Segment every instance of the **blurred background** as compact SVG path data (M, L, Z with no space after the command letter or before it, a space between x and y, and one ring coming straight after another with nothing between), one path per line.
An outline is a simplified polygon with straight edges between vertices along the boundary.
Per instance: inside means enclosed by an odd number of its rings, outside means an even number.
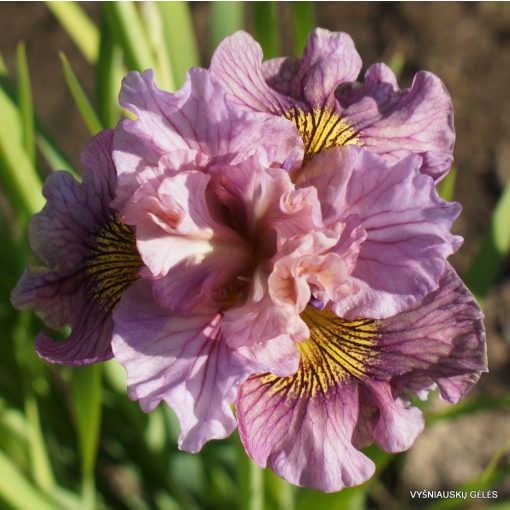
M218 509L282 510L448 508L510 508L510 268L507 254L510 242L510 102L507 95L510 64L510 3L388 2L268 2L78 3L1 2L0 11L0 135L0 509L120 509L125 510ZM441 188L443 195L461 202L464 211L453 227L466 241L452 262L485 307L490 371L459 406L446 405L434 395L424 407L429 426L408 453L390 456L369 448L379 468L376 477L360 487L328 495L291 487L267 471L257 472L245 457L236 433L229 440L209 443L198 456L176 450L178 429L173 412L161 407L147 416L126 395L122 371L112 362L85 370L48 366L33 354L33 337L42 326L31 314L14 312L7 298L27 260L26 229L29 214L41 206L40 182L55 168L79 171L79 154L93 132L115 124L120 114L114 103L125 70L156 67L158 84L165 89L179 89L189 65L208 66L213 49L224 36L244 27L262 43L266 57L301 54L309 29L316 26L351 34L365 67L380 60L392 65L402 88L409 86L415 72L424 68L440 76L453 98L456 130L455 173ZM498 490L499 499L437 500L411 500L410 489ZM21 194L14 181L20 177L26 185Z

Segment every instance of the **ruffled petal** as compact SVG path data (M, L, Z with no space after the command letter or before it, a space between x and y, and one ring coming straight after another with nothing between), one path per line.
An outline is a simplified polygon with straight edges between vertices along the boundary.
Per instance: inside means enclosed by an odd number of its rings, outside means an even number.
M385 64L376 64L369 67L365 76L365 82L361 87L345 88L338 93L337 97L343 109L343 118L358 130L361 144L367 149L382 155L388 162L394 162L410 154L417 154L423 157L422 171L437 180L443 178L451 166L453 159L453 147L455 139L455 132L453 122L453 109L451 99L442 81L432 73L422 71L416 74L410 89L400 90L397 85L395 76Z
M336 221L342 221L354 228L362 228L366 233L366 239L360 244L358 258L351 278L360 291L335 303L335 313L348 319L359 317L382 318L392 316L412 305L437 288L446 266L446 258L460 247L461 238L450 234L451 224L460 212L459 204L446 202L439 197L435 189L433 180L420 172L421 157L411 155L390 167L381 157L357 147L351 146L332 149L314 157L299 175L298 182L305 186L313 185L318 189L319 199L323 207L323 217L325 225L332 225Z
M140 185L161 176L160 157L175 151L190 151L201 155L201 170L209 163L234 163L255 154L266 166L277 165L295 166L299 164L303 150L299 135L294 127L284 120L272 116L235 110L225 97L225 92L206 70L196 68L190 71L186 83L175 95L159 90L154 83L152 70L142 73L130 72L124 80L120 96L121 104L136 115L137 120L123 120L116 129L113 154L118 170L118 181L116 207L122 207ZM177 170L170 165L165 171L171 173Z
M296 485L315 488L324 492L331 492L362 483L374 474L374 463L352 445L352 437L357 420L358 398L358 387L355 382L336 388L326 395L318 394L311 396L306 383L299 375L292 378L278 380L272 375L251 376L241 387L236 405L236 411L241 439L248 454L261 467L270 467L278 475Z
M40 357L52 363L74 366L86 365L111 359L113 355L111 347L113 324L110 314L91 302L84 301L79 310L79 314L75 317L71 334L65 340L56 341L44 333L40 333L36 338L35 350Z
M247 359L252 360L257 372L270 371L278 375L285 376L295 373L299 363L299 356L294 342L302 340L308 336L308 329L293 307L287 304L277 303L271 298L268 289L267 274L260 268L253 277L251 287L245 301L242 305L231 308L223 312L222 331L225 340L230 347L239 349Z
M300 63L299 68L292 81L291 90L294 97L303 97L309 105L323 107L326 103L333 102L335 89L341 84L355 81L361 69L362 63L361 58L355 48L353 40L348 34L339 32L331 32L317 27L309 36Z
M79 290L84 284L84 274L80 271L57 272L42 268L38 270L26 269L11 294L11 302L14 307L21 310L33 309L36 314L45 324L54 329L58 329L71 324L74 311L81 303L81 294Z
M155 297L161 305L179 313L189 313L198 305L211 303L216 297L214 293L221 294L221 288L228 283L249 264L250 255L245 242L236 232L219 222L213 217L209 208L210 201L206 191L211 176L197 171L187 171L164 179L155 195L143 187L135 193L133 202L129 203L125 210L124 219L130 223L136 225L138 249L153 279L161 279L156 285ZM217 295L218 300L222 301L222 295Z
M171 314L153 301L149 282L141 280L129 289L114 313L114 333L112 345L115 356L126 370L130 398L138 400L143 411L151 412L161 401L165 401L176 413L181 426L181 432L178 443L181 449L192 452L198 452L207 440L226 437L234 430L236 423L230 407L236 396L238 386L250 373L250 366L225 344L220 334L220 315L196 316L185 318Z
M457 403L487 369L486 345L483 323L483 313L473 297L452 268L448 266L440 282L439 289L425 298L418 305L394 317L378 322L381 335L378 344L383 354L381 370L394 374L392 381L395 392L402 394L408 389L418 394L422 389L429 390L436 383L443 398L453 403Z

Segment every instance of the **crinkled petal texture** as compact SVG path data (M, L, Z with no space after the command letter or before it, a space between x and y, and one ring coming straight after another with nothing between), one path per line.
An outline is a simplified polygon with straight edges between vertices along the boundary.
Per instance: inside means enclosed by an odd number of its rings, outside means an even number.
M225 39L219 46L212 58L210 69L212 76L224 86L230 101L246 110L267 112L288 118L299 130L306 144L311 141L313 154L328 146L355 143L381 155L391 163L410 154L417 154L423 157L422 171L436 179L442 178L451 166L454 140L453 111L451 100L442 82L433 74L426 72L417 73L410 89L400 90L390 69L382 63L369 66L362 86L355 82L361 67L361 60L350 37L343 33L333 33L323 29L315 29L310 35L301 60L281 58L262 63L261 47L246 32L239 32Z
M74 328L70 336L62 341L54 341L44 333L39 334L36 340L36 350L41 357L51 362L78 365L108 359L112 356L110 345L112 326L110 315L89 297L86 266L90 256L90 247L97 230L107 223L111 213L109 206L114 194L115 180L115 170L111 157L112 131L105 131L92 140L83 153L82 160L86 167L82 183L78 183L69 173L62 171L52 173L44 183L43 193L48 201L42 211L33 218L29 230L30 245L44 266L27 269L12 293L11 299L14 306L21 309L34 309L36 313L48 326L57 329L69 324Z
M357 290L339 300L333 299L335 313L347 319L388 317L406 309L437 288L446 266L446 258L460 247L461 238L450 234L451 224L460 212L460 204L443 201L436 192L433 179L420 172L421 157L411 155L392 165L379 156L354 146L333 148L316 155L305 168L299 171L298 184L305 186L313 186L317 189L325 226L333 227L338 221L347 225L338 246L341 251L346 251L345 243L358 245L355 267L346 283Z
M181 427L179 448L192 452L198 452L205 442L211 439L227 437L237 425L229 404L235 400L239 384L247 377L251 370L250 365L233 351L222 338L219 314L180 317L154 303L150 282L139 280L129 289L114 312L115 327L112 345L115 356L126 370L130 398L139 400L142 410L151 412L161 401L165 401L177 414Z
M153 79L153 73L150 69L142 74L130 72L124 80L120 94L120 102L122 106L136 115L136 120L123 120L116 129L113 156L118 170L118 182L115 206L121 208L139 186L170 175L184 168L205 170L210 163L237 163L255 154L264 166L278 165L293 166L299 164L303 149L297 130L286 122L270 115L249 113L235 108L226 100L224 90L205 69L191 69L186 82L181 90L173 94L157 89Z
M424 298L419 304L393 317L378 321L346 321L327 311L308 309L304 316L310 328L310 338L300 345L301 362L297 374L283 378L268 374L252 376L241 386L236 406L240 435L247 452L259 466L270 466L278 475L295 484L330 492L361 483L373 475L374 465L357 449L374 442L388 452L398 452L409 448L423 427L423 418L419 410L410 406L409 397L410 391L422 396L435 384L439 386L442 397L456 403L486 370L485 342L481 311L471 295L451 268L447 268L438 289Z
M164 178L156 191L152 185L140 187L124 209L124 218L136 227L138 249L146 265L144 277L153 280L154 298L160 305L177 314L191 316L198 314L222 312L221 328L223 340L232 348L238 349L262 371L270 370L280 375L288 375L297 371L298 357L294 342L305 339L309 331L298 315L307 304L306 288L302 291L306 297L298 303L275 299L270 292L268 283L275 261L303 239L300 262L311 265L316 280L331 288L335 273L344 276L344 271L334 269L343 267L343 259L331 254L327 263L321 259L321 253L337 243L338 235L333 231L328 235L313 230L324 228L316 189L312 187L296 189L287 171L279 168L266 168L253 156L236 165L212 165L206 173L195 170L184 170L173 176ZM307 243L307 238L319 238L325 242ZM325 281L320 279L322 266Z

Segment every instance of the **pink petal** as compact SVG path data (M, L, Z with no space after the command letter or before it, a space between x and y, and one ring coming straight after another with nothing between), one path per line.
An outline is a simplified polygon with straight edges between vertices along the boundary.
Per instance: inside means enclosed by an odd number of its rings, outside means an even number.
M140 185L161 176L160 158L174 152L191 151L188 161L195 158L202 171L208 163L235 163L255 154L267 166L284 164L289 167L298 165L302 157L303 147L296 129L285 120L262 114L254 114L235 110L225 97L225 92L219 83L215 82L206 70L196 68L190 71L186 83L175 95L159 90L153 82L153 71L145 71L142 75L131 71L124 80L120 96L121 104L136 115L137 120L123 120L116 129L113 154L118 171L118 181L116 206L121 207L132 195ZM165 175L172 174L178 169L174 168L170 157Z
M423 158L422 171L437 180L443 178L452 164L455 135L453 120L453 109L451 99L442 81L432 73L422 71L417 73L410 88L400 91L396 83L396 78L390 69L383 64L374 64L367 69L364 85L351 91L347 89L338 95L339 102L345 110L343 114L346 121L355 126L360 133L360 139L363 146L369 150L381 154L388 162L395 162L410 154L420 154Z
M312 397L305 389L299 390L300 377L288 378L289 382L276 385L274 377L269 375L252 376L241 387L236 405L240 436L247 453L261 467L269 466L279 476L296 485L314 488L324 492L332 492L365 482L374 472L374 464L352 445L352 436L357 422L358 388L356 383L349 383L335 389L326 395L318 393Z
M114 354L126 370L130 398L138 400L143 411L150 412L163 400L176 412L181 426L181 432L178 444L181 449L192 452L198 452L207 440L226 437L234 430L236 423L230 407L236 396L238 385L249 375L250 367L227 346L220 334L220 315L198 315L188 318L179 317L158 306L152 299L149 282L139 281L127 292L114 314L114 335L112 343Z
M355 269L352 274L353 282L359 289L358 293L335 303L335 312L348 319L359 317L381 318L391 316L412 305L429 293L435 290L444 271L447 257L459 248L462 238L450 234L451 224L460 212L459 204L445 202L438 196L432 179L420 172L421 159L417 156L410 156L391 166L378 156L362 149L352 146L332 149L316 155L299 176L299 183L305 186L313 185L318 189L325 224L330 225L337 221L350 223L352 227L362 228L366 233L366 239L361 243Z

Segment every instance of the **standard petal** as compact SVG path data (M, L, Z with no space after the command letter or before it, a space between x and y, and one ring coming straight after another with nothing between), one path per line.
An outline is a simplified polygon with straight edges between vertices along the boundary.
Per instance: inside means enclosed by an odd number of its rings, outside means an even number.
M420 172L421 157L409 156L390 167L381 157L362 149L353 146L333 149L316 155L299 175L298 182L305 186L315 185L323 210L324 223L329 226L339 220L366 232L366 238L361 244L352 277L360 292L335 303L336 314L349 319L360 317L380 318L392 316L412 305L437 288L446 266L446 258L460 247L461 238L450 234L451 224L460 212L459 204L446 202L437 195L432 178Z
M190 150L201 155L202 162L231 163L242 160L255 153L268 166L274 164L292 166L299 164L303 150L297 130L283 119L276 118L270 115L258 114L237 110L227 101L224 90L206 70L197 68L190 71L186 82L182 89L174 94L159 90L154 83L152 71L148 70L141 74L131 71L124 80L120 96L121 104L137 116L136 120L123 120L116 129L114 144L114 159L118 168L117 206L123 205L131 196L139 185L161 175L160 158L169 152ZM176 168L167 168L170 173L175 172Z
M319 392L311 394L310 386L299 371L294 377L279 379L271 375L252 376L241 387L236 405L240 436L247 453L261 467L270 467L278 475L296 485L314 488L326 492L331 492L362 483L374 474L374 464L352 445L352 437L356 424L358 412L358 385L354 382L333 389L326 395Z
M247 33L243 31L239 31L224 39L214 53L211 60L210 71L212 75L226 90L228 99L233 103L245 109L258 112L265 112L279 115L284 111L288 110L293 103L267 85L262 68L262 50L259 44Z
M334 91L342 83L355 81L361 69L361 58L355 48L353 40L348 34L339 32L331 32L317 27L309 36L300 63L299 68L292 81L291 89L293 97L304 97L309 105L313 106L324 105L330 101L334 101Z
M239 357L223 341L220 331L220 315L196 316L185 318L171 314L153 301L150 283L140 280L128 290L114 313L114 333L112 344L114 355L126 370L130 398L138 400L143 411L150 412L163 400L177 413L181 428L179 448L192 452L198 452L205 442L211 439L226 437L235 429L236 423L230 407L236 396L238 386L250 373L250 366Z
M281 94L288 96L290 96L292 92L291 87L292 81L299 68L299 59L288 57L278 57L262 62L262 73L265 80L269 86Z
M451 99L442 81L432 73L422 71L417 73L410 88L402 91L398 89L394 75L388 67L383 64L376 64L369 67L365 76L365 83L359 88L345 89L336 95L344 111L343 116L348 123L356 127L362 145L369 150L380 154L390 162L394 162L410 154L419 154L423 159L422 171L437 180L444 176L452 164L455 133L453 122L453 109Z

